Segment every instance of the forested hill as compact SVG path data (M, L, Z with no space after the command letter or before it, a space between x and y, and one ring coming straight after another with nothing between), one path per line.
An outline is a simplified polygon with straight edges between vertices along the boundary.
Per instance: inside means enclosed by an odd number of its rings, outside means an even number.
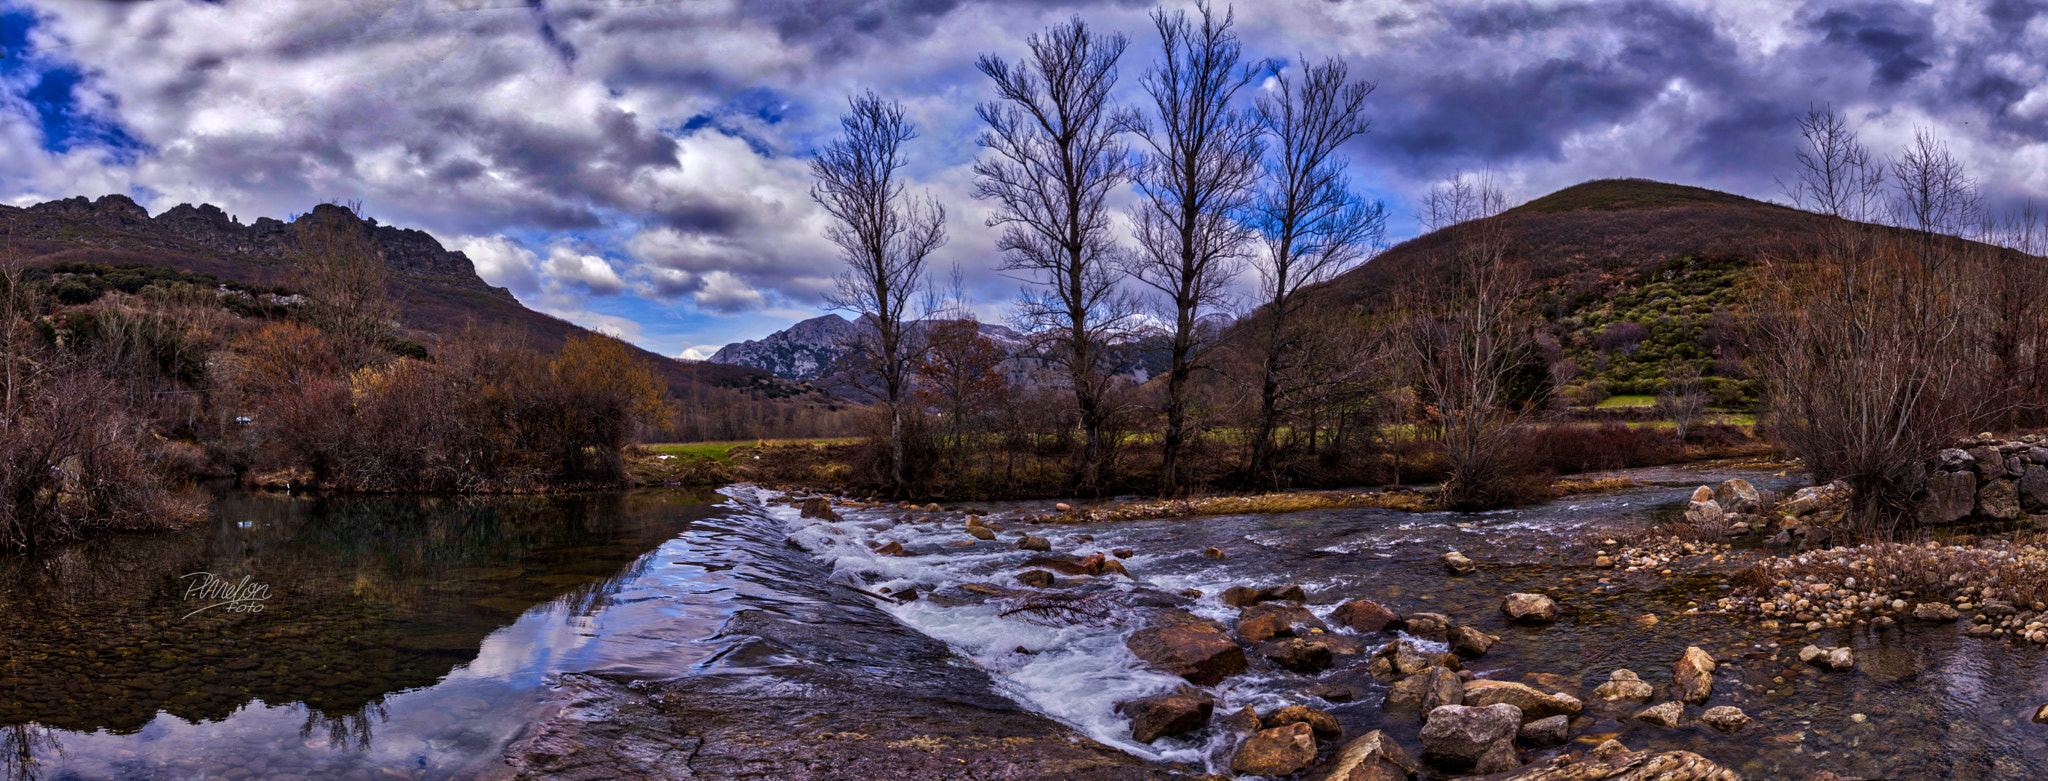
M552 352L583 328L524 307L505 288L493 287L478 277L471 261L461 252L447 250L428 233L378 224L374 219L362 220L338 206L323 205L289 223L263 216L248 224L212 205L180 205L153 216L124 195L107 195L95 200L77 197L20 208L0 206L0 245L0 252L13 251L31 267L73 263L112 268L152 266L206 274L247 284L289 286L297 221L330 215L355 222L372 235L387 267L389 292L400 308L401 332L429 340L472 323L486 327L501 327L523 335L530 346ZM699 383L722 387L786 385L769 373L743 366L687 364L635 348L642 356L657 360L675 393L682 396Z

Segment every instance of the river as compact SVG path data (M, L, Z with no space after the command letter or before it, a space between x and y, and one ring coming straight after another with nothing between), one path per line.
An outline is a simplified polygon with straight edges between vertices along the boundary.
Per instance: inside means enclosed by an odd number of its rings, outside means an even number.
M1740 734L1587 719L1574 726L1586 740L1615 734L1632 749L1691 749L1754 778L1800 778L1819 769L1864 778L2018 779L2048 777L2048 730L2024 718L2048 696L2048 662L2041 651L1963 637L1951 626L1781 634L1723 615L1687 612L1724 594L1715 573L1735 563L1680 562L1675 576L1591 570L1589 540L1643 526L1671 512L1688 487L1740 474L1770 488L1791 485L1790 477L1714 467L1637 471L1640 488L1481 515L1345 510L1053 527L1014 522L1043 504L972 507L1011 529L992 542L966 536L959 514L873 509L821 524L749 485L714 493L661 490L565 497L346 499L224 492L207 525L178 533L108 537L0 564L0 762L13 778L479 778L640 775L692 778L1159 778L1227 769L1230 741L1217 733L1136 744L1114 703L1175 688L1179 679L1143 668L1122 642L1154 612L1177 608L1230 623L1236 614L1216 599L1225 587L1301 584L1319 616L1347 598L1370 598L1404 612L1435 611L1505 639L1493 652L1466 665L1483 678L1548 673L1579 681L1581 697L1621 666L1659 684L1688 644L1723 657L1712 704L1739 705L1758 722ZM1215 687L1220 711L1305 704L1331 711L1350 736L1381 728L1414 749L1417 723L1381 713L1386 686L1365 673L1363 655L1308 676L1263 663ZM1002 613L1018 604L1016 530L1029 528L1063 553L1123 552L1132 579L1063 578L1056 591L1101 594L1114 615L1097 626L1045 626ZM1505 624L1497 605L1509 591L1543 591L1565 604L1566 620L1536 629ZM1793 653L1808 641L1855 648L1858 670L1834 674L1800 664ZM1473 575L1448 575L1436 557L1456 548L1482 565ZM909 590L921 597L901 603L864 594ZM874 553L893 541L913 556Z

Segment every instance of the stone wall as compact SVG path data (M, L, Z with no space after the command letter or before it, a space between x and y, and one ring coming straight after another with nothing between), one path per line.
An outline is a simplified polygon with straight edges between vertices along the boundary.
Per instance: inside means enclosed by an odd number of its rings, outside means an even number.
M1989 435L1981 435L1960 447L1942 450L1927 464L1928 480L1917 507L1917 520L1923 525L1947 524L1962 521L2013 522L2034 513L2048 512L2048 450L2039 436L2031 435L2012 441L2002 441Z

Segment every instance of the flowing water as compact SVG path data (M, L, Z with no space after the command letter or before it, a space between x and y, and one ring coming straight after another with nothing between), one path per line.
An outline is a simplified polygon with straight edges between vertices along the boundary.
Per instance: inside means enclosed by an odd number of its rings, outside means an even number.
M1007 522L1039 505L980 507L1011 529L992 542L966 536L959 515L864 509L833 523L805 519L771 493L737 485L715 496L667 491L555 498L325 500L229 492L215 504L213 524L181 533L104 538L0 566L0 766L19 778L463 778L560 773L770 778L971 777L985 763L1073 767L1072 777L1139 778L1227 767L1230 741L1218 736L1135 744L1113 703L1178 687L1179 679L1145 669L1122 645L1155 612L1173 607L1232 623L1217 595L1227 586L1303 585L1321 615L1346 598L1371 598L1402 612L1436 611L1506 639L1468 667L1484 678L1550 673L1578 682L1581 697L1622 666L1659 685L1688 644L1725 658L1711 704L1737 704L1759 722L1738 735L1590 718L1575 725L1586 742L1617 734L1631 749L1691 749L1757 778L1802 778L1816 769L1869 778L2019 779L2048 777L2048 729L2026 717L2048 697L2048 653L1962 637L1953 625L1779 636L1747 620L1685 611L1725 594L1715 576L1591 570L1584 539L1653 522L1695 485L1737 474L1725 469L1678 468L1634 473L1659 485L1478 516L1345 510L1053 527ZM1218 685L1219 710L1307 703L1336 714L1349 736L1384 728L1413 749L1419 724L1380 709L1386 686L1366 673L1362 654L1309 677L1263 663ZM1015 576L1034 554L1013 548L1018 529L1048 537L1063 555L1127 549L1132 580L1062 578L1054 592L1099 594L1116 619L1100 626L1042 626L1006 612L1027 598ZM1564 603L1566 620L1539 629L1506 625L1496 611L1501 594L1540 590ZM1858 670L1835 674L1800 665L1793 653L1807 641L1855 648ZM1482 564L1475 575L1449 576L1435 558L1454 548ZM921 598L900 603L867 595L908 589ZM237 589L194 589L204 572ZM1789 478L1745 473L1762 486L1786 486ZM888 541L914 555L875 554Z

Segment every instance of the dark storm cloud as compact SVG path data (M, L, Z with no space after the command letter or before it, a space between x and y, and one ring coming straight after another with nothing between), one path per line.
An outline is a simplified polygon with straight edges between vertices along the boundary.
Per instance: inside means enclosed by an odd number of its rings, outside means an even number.
M1897 86L1930 69L1934 65L1926 58L1937 56L1937 45L1933 40L1932 6L1909 7L1903 4L1866 4L1828 10L1813 21L1811 26L1822 35L1825 43L1861 54L1873 65L1878 83L1889 86Z

